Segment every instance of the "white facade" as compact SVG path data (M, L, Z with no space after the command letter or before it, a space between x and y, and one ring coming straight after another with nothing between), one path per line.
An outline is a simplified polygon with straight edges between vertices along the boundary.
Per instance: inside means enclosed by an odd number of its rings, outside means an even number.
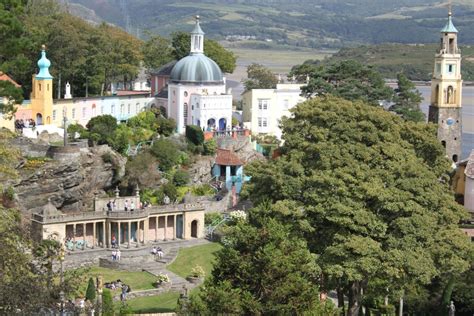
M217 129L222 129L223 125L218 122L225 122L224 129L231 127L232 109L232 95L226 93L225 88L225 84L216 85L176 84L170 82L168 88L168 106L167 110L168 116L176 121L178 133L184 133L186 125L198 125L205 129L213 125Z
M301 94L301 88L305 84L277 84L276 89L254 89L245 93L242 100L243 104L243 117L244 125L249 128L255 134L261 134L274 135L281 140L282 132L279 127L280 121L283 116L291 117L289 110L298 104L306 100Z

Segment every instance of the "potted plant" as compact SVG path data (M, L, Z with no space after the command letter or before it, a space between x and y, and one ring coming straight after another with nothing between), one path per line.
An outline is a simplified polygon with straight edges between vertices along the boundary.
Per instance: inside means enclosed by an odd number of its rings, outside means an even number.
M205 275L205 273L202 267L198 265L196 265L191 271L190 275L187 278L188 281L192 283L199 283L201 280Z
M170 283L170 280L167 274L166 274L161 273L157 275L157 279L155 283L154 284L155 287L159 287L168 283Z

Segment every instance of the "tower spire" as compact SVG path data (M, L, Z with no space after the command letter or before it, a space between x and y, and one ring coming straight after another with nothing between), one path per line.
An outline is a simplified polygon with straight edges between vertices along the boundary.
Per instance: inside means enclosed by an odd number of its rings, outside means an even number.
M38 61L37 64L39 68L39 72L36 77L36 79L42 80L43 79L53 79L53 78L49 72L49 67L51 66L51 62L47 59L46 54L46 46L43 44L42 46L41 57Z
M196 21L195 26L192 32L191 33L191 54L196 54L203 53L204 51L204 34L205 34L202 30L200 26L200 19L199 15L196 15L195 18Z

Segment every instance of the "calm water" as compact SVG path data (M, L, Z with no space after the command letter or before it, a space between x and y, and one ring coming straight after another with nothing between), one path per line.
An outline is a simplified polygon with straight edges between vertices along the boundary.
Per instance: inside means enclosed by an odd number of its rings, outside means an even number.
M462 151L462 157L463 159L468 157L472 149L474 149L474 86L464 86L463 89L463 128ZM417 88L422 94L424 99L421 106L422 111L427 115L430 101L431 90L431 86L417 86Z

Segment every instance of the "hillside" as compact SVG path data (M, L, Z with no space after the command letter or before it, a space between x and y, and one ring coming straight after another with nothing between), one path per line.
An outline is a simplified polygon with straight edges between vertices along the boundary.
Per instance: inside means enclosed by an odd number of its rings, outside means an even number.
M210 37L220 40L226 39L244 43L250 39L287 45L320 48L337 48L351 45L389 43L433 43L438 41L438 31L444 25L447 13L446 4L439 0L302 0L294 3L282 0L189 0L178 1L162 0L69 0L75 4L79 4L94 11L96 15L105 21L121 26L133 34L144 35L146 31L167 35L176 30L188 30L193 16L199 13L203 18L203 26ZM466 0L454 0L455 23L462 35L459 42L469 44L474 43L474 33L468 31L474 26L474 2Z
M433 64L434 56L438 46L434 44L424 45L380 44L382 45L363 46L352 48L344 48L323 62L331 62L350 59L358 61L365 64L374 65L382 74L386 78L396 78L397 72L403 72L412 80L430 81L433 68ZM464 81L474 81L474 47L464 45L461 49L463 57L463 64L462 69Z

